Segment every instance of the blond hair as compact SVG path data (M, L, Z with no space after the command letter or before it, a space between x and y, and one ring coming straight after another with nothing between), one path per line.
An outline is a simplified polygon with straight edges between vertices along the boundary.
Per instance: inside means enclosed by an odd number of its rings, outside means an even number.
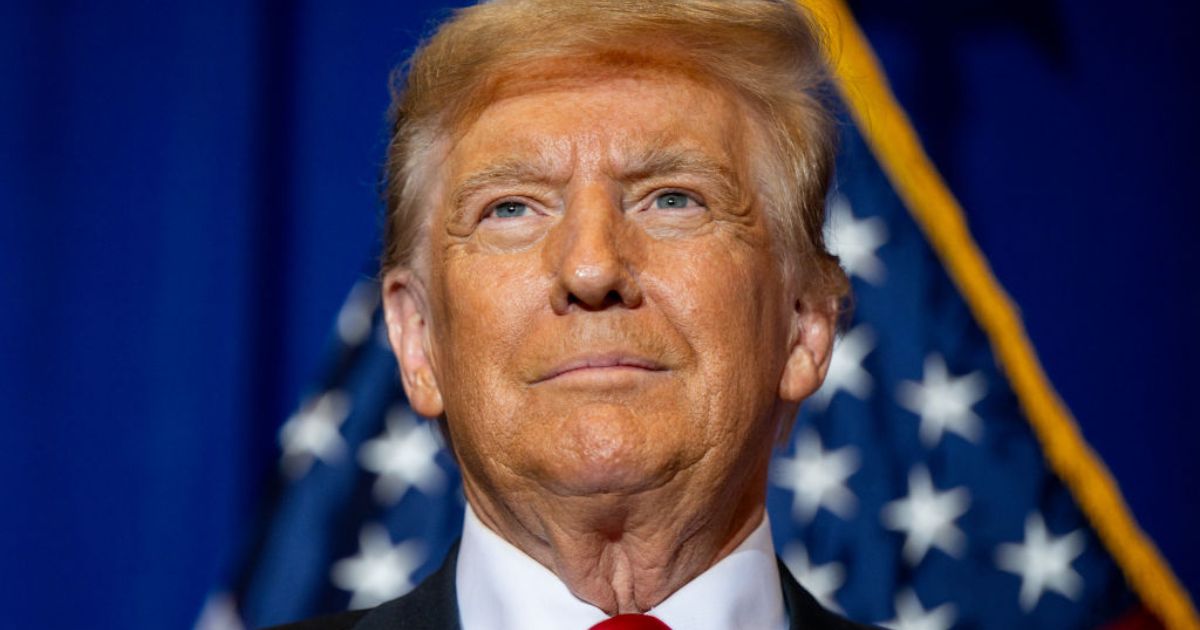
M384 178L386 213L382 270L418 267L423 229L431 213L424 206L433 146L466 126L515 79L527 80L529 69L564 62L581 62L612 69L647 67L672 71L715 84L738 95L760 121L767 143L764 167L756 167L766 209L786 268L802 272L801 282L813 297L843 297L848 289L845 276L825 247L822 232L825 198L832 169L836 130L824 98L827 82L818 33L806 15L792 2L777 0L493 0L455 12L409 59L406 74L398 68L393 81L392 127Z

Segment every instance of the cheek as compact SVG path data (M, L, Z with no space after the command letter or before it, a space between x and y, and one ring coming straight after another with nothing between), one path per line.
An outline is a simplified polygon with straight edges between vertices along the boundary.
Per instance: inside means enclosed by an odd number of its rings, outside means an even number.
M452 418L472 415L479 408L504 409L516 405L502 385L507 357L511 357L528 334L536 311L544 303L545 288L533 272L536 262L525 256L492 256L465 255L447 257L440 282L442 311L435 337L440 356L439 381L447 407L447 415Z
M701 245L673 248L656 257L655 288L664 294L663 305L679 327L698 344L703 343L723 356L733 353L739 355L757 353L773 348L780 339L782 287L778 270L769 253L755 251L740 243L727 244L717 247Z
M539 294L544 294L543 281L536 277L537 258L527 255L460 255L449 257L444 266L442 301L444 306L443 331L453 357L471 356L483 352L502 354L519 340L524 329L528 326L532 312L545 299L539 299Z
M718 246L702 243L660 251L653 266L660 271L655 273L652 292L658 294L665 315L689 342L698 361L697 368L703 376L705 411L711 417L731 416L744 419L773 403L786 351L786 319L782 317L783 291L778 269L768 250L750 248L742 241L725 242Z

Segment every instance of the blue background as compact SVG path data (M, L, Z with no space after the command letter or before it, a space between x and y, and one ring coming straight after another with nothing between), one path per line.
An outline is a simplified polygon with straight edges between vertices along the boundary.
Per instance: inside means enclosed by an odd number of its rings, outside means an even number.
M0 626L185 628L239 556L276 462L275 432L316 372L339 304L355 279L370 271L377 244L376 178L383 151L388 72L443 10L441 3L360 2L71 3L29 1L0 3ZM1200 547L1192 534L1198 509L1190 488L1200 477L1194 362L1200 353L1196 201L1192 194L1198 170L1197 5L1185 2L1014 1L904 2L865 0L853 5L933 157L965 208L975 236L1022 312L1049 375L1118 480L1134 512L1193 594L1200 592Z

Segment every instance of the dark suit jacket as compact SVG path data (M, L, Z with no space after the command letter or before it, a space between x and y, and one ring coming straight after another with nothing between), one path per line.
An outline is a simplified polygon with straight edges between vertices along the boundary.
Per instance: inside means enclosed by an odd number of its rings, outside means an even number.
M317 618L277 627L275 630L456 630L460 628L457 607L455 570L458 550L456 544L450 551L441 567L409 594L382 604L372 609L353 611ZM779 567L785 604L790 621L789 628L793 630L849 630L870 628L842 618L826 610L805 590L799 585L781 561Z

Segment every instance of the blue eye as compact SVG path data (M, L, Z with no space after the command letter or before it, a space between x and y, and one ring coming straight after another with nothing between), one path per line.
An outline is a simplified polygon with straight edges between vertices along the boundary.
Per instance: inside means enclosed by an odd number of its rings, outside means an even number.
M655 207L661 209L675 209L686 208L688 205L696 202L687 195L683 193L673 192L669 192L658 196L655 200Z
M525 215L529 209L526 204L514 201L505 201L494 206L491 214L498 218L515 218Z

